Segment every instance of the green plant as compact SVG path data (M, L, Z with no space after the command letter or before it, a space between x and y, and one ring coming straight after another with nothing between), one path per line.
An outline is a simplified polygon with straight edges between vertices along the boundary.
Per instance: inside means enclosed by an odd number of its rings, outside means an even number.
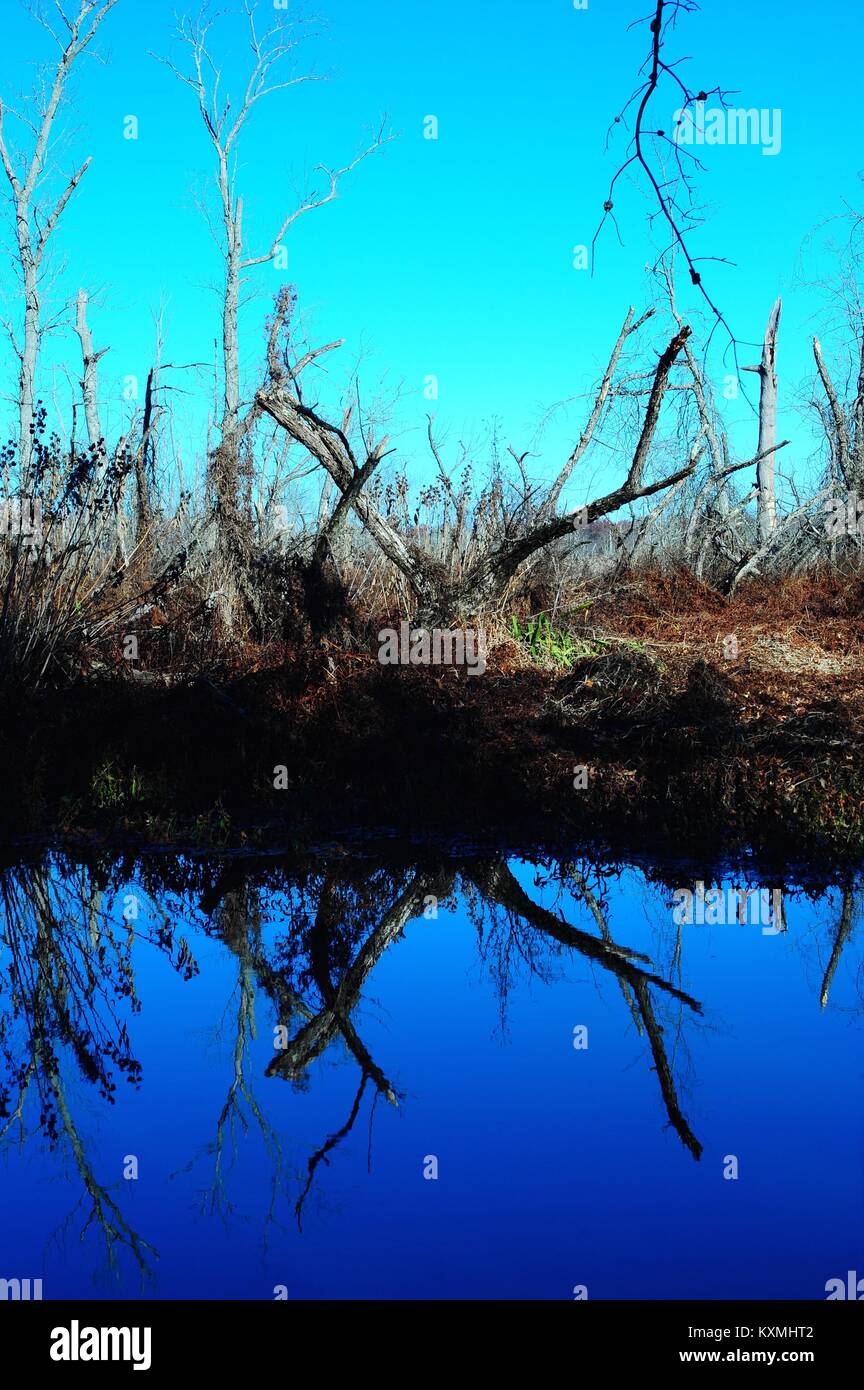
M223 846L227 844L231 836L232 830L232 818L228 809L224 806L220 795L208 812L197 816L194 825L194 839L199 843L211 844Z
M94 803L100 809L121 806L129 802L140 801L144 790L142 780L134 767L126 777L112 761L105 761L94 774L91 783L91 791Z
M510 629L512 637L528 648L534 659L548 659L561 668L569 669L577 660L601 654L607 647L606 643L596 639L588 640L574 637L572 633L564 629L558 629L553 626L547 614L540 614L529 619L522 625L516 615L511 616Z

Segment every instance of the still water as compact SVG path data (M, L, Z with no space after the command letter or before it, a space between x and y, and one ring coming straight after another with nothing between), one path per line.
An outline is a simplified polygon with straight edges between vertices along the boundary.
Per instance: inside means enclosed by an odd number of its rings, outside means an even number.
M0 1279L42 1280L42 1298L404 1299L826 1298L826 1282L864 1268L864 1199L862 893L856 882L798 885L733 874L700 890L693 869L573 860L528 861L511 853L373 852L335 846L302 858L151 856L75 862L56 853L0 869Z

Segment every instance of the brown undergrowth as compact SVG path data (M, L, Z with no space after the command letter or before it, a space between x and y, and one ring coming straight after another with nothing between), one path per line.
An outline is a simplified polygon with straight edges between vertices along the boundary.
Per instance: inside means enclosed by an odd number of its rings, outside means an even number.
M236 843L358 830L561 842L586 837L647 847L758 846L779 854L859 858L864 844L864 651L861 623L862 585L824 577L749 586L729 602L684 574L649 574L581 595L572 620L551 614L552 629L574 643L567 660L528 650L501 615L489 624L485 675L454 667L387 667L377 660L377 630L386 619L351 613L335 636L291 638L289 625L265 644L218 634L209 614L209 656L189 671L190 644L170 635L180 613L156 612L152 641L141 641L137 676L117 666L93 671L62 692L47 691L5 715L2 738L5 783L2 810L6 833L123 834L152 839Z

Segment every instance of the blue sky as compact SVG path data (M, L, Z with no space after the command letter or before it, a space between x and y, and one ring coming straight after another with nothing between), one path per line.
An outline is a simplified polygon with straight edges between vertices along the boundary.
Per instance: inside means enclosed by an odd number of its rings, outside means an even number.
M648 302L646 267L662 245L647 224L644 189L622 186L615 204L624 245L606 228L594 275L573 269L572 247L591 241L617 153L603 153L607 126L634 86L648 31L627 29L641 7L626 0L590 0L583 11L567 0L536 0L535 4L321 0L322 37L308 46L308 64L332 79L277 94L258 108L243 139L240 177L250 246L265 249L313 165L347 163L385 111L399 138L345 181L338 201L300 221L289 236L287 272L268 266L253 272L262 297L245 314L244 359L250 388L261 349L261 325L276 289L287 277L295 286L312 340L347 339L328 367L337 385L363 351L363 391L401 392L392 428L406 454L419 456L428 408L453 443L500 417L502 440L526 449L543 407L587 391L599 374L628 305ZM796 387L811 371L810 340L819 320L819 296L802 285L802 243L815 226L861 199L857 96L863 23L849 3L826 0L817 9L798 0L755 6L736 0L683 19L669 52L694 55L687 74L692 85L736 90L735 104L782 110L782 149L774 158L751 146L706 148L698 188L709 215L693 244L698 254L728 257L736 267L706 267L713 292L740 339L759 339L774 297L785 295L779 359L785 432L794 431L796 459L806 459L813 441L789 410ZM212 184L213 156L191 95L147 50L178 57L172 0L119 0L99 36L104 66L88 60L76 78L65 120L74 130L67 159L92 154L93 163L61 226L55 246L62 263L55 295L73 294L81 284L99 296L91 315L95 343L112 349L101 363L103 395L118 424L123 377L146 374L153 348L152 314L165 297L168 362L212 361L218 328L219 258L192 194ZM27 87L34 58L48 56L51 42L14 0L4 0L0 90L8 101ZM207 377L174 377L192 396L176 397L179 437L189 458L200 445L199 424ZM226 59L226 84L236 90L244 57L242 16L218 24L213 45ZM579 413L551 430L540 470L552 472L580 422ZM755 448L755 426L742 399L729 412L741 448ZM79 375L77 342L70 333L49 354ZM831 257L811 250L803 264L804 279L831 274ZM132 113L140 120L139 140L123 140L123 120ZM424 378L436 375L440 398L432 406L423 396ZM433 113L439 120L439 140L423 139L423 120ZM717 386L731 369L716 353L710 367ZM12 392L11 362L4 358L4 394Z

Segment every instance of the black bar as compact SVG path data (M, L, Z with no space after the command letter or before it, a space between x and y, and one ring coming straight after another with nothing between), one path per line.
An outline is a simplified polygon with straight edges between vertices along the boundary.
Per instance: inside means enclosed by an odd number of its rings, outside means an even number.
M857 1364L863 1317L837 1301L575 1302L554 1312L529 1302L515 1321L512 1304L477 1301L457 1305L443 1301L415 1310L406 1302L392 1304L390 1314L381 1305L186 1301L0 1303L0 1362L8 1373L8 1352L14 1346L20 1366L47 1376L52 1383L128 1375L161 1383L163 1376L214 1374L222 1385L229 1375L301 1377L307 1359L329 1378L341 1363L356 1365L360 1346L367 1344L373 1375L379 1353L387 1348L397 1357L389 1373L411 1378L420 1370L425 1382L438 1362L449 1377L464 1357L466 1334L471 1334L473 1352L506 1369L517 1345L544 1375L563 1354L574 1373L591 1367L609 1372L719 1366L733 1372L744 1366L772 1370L801 1365L821 1377ZM129 1335L104 1340L106 1356L115 1350L129 1359L84 1360L92 1347L104 1350L88 1329L125 1329ZM540 1326L552 1339L531 1347L522 1338ZM52 1360L52 1349L66 1353L79 1352L79 1360Z

